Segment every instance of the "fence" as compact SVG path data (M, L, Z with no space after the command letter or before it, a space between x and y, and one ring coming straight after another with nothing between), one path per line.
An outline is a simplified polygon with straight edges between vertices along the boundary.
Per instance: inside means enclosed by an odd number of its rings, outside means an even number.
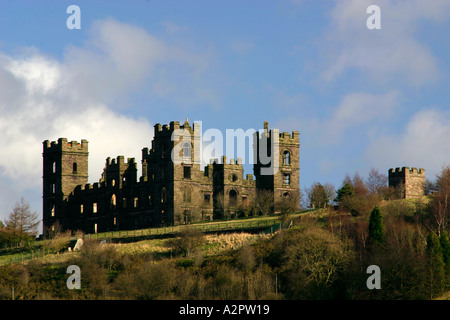
M286 229L292 226L294 221L300 215L294 215L291 220L282 222L280 218L276 217L264 219L260 219L239 221L234 221L210 222L201 224L183 225L135 230L128 230L114 231L84 235L89 239L110 239L117 238L140 237L165 236L172 236L186 228L193 228L206 233L230 231L257 230L264 233L272 233L282 229ZM41 258L50 253L50 250L42 246L37 246L36 242L32 242L27 245L9 244L0 249L0 251L7 254L0 255L0 265L15 263L22 263L28 260ZM27 248L35 248L28 251ZM10 252L13 254L9 254L5 252ZM70 240L77 240L75 238ZM15 254L13 252L18 250Z
M136 237L159 236L167 235L168 236L178 233L186 228L191 228L199 230L203 232L214 232L233 231L257 229L265 229L276 226L281 223L279 219L264 219L266 220L242 221L232 221L212 223L212 222L201 224L185 225L171 226L167 227L133 230L112 231L101 233L88 234L84 235L89 239L106 239L117 238Z

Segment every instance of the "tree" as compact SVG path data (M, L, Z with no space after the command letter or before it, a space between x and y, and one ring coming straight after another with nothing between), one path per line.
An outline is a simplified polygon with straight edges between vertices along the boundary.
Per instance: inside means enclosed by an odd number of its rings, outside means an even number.
M337 191L337 196L335 200L339 205L343 204L347 198L352 196L354 193L353 185L349 182L344 182L343 186L339 189Z
M429 288L430 298L432 299L434 296L442 294L442 290L444 286L445 282L445 265L443 259L443 251L438 237L433 233L429 233L426 240L427 243L426 248L426 253L428 260L429 282Z
M436 191L431 195L430 208L432 218L437 228L437 235L440 236L441 232L446 230L448 224L450 213L450 173L450 165L449 167L444 168L441 174L437 177L436 184Z
M282 218L282 220L286 220L290 217L288 216L298 210L299 206L299 195L297 194L286 194L288 195L284 195L277 200L275 204L275 208L279 211Z
M335 187L334 185L330 183L327 183L323 185L323 187L324 189L329 202L333 200L331 199L335 199L336 195Z
M24 240L29 239L36 236L38 232L38 227L40 222L37 213L30 210L29 204L25 202L23 196L20 201L16 203L13 209L5 223L7 229L11 231L12 237L12 241L20 242Z
M286 288L286 297L289 299L320 299L341 298L343 277L349 268L353 255L353 251L346 241L341 240L338 236L320 228L312 226L303 230L294 230L289 233L291 237L283 246L284 251L280 260L283 261L282 271L282 275Z
M369 241L382 244L384 240L383 227L383 219L379 208L376 205L372 211L370 215L369 221L368 232Z
M168 245L173 249L176 254L181 254L186 258L190 258L194 253L200 249L200 247L204 242L204 235L201 231L194 228L184 228L180 233L180 236L168 242Z
M362 196L366 196L369 192L368 188L366 186L362 177L356 172L354 175L352 182L355 195Z
M310 204L309 204L311 208L325 208L327 205L329 201L325 188L319 183L315 183L311 188L311 189L307 190L308 194L308 197Z
M371 193L375 193L379 194L383 192L387 187L387 183L388 179L386 175L379 172L378 169L372 168L366 181L366 185L368 189Z
M273 213L274 209L274 195L272 191L268 190L258 190L255 199L255 203L254 205L257 212L262 215L268 215Z

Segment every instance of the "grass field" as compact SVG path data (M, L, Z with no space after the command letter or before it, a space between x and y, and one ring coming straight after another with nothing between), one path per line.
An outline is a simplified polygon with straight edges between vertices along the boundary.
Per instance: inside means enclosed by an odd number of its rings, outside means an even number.
M202 251L209 255L219 252L223 250L236 248L245 242L258 237L260 233L271 233L276 231L281 227L282 219L278 214L271 216L249 217L233 220L227 220L166 227L131 230L114 231L101 233L84 235L85 239L110 240L116 245L119 252L127 253L131 253L143 255L148 254L157 254L166 255L170 254L170 249L166 244L169 238L173 237L185 228L194 228L200 230L206 234L206 242ZM49 240L41 240L27 245L27 247L19 248L6 248L0 249L0 265L12 263L25 263L30 260L35 259L49 260L58 259L62 259L63 254L58 255L50 249ZM288 220L294 220L305 214L311 213L310 209L290 215ZM72 248L75 243L76 237L70 239ZM219 236L218 233L223 233L225 232L230 233Z

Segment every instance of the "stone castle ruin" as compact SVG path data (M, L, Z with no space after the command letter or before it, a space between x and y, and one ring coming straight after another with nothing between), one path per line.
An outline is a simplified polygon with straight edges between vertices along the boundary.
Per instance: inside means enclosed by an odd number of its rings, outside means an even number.
M403 167L401 168L396 168L395 171L392 167L388 172L388 176L389 186L396 188L401 192L401 197L406 199L419 197L425 195L425 169L421 168L419 169L415 168Z
M228 159L225 155L220 159L213 159L201 170L199 157L200 151L198 142L201 134L199 125L195 123L191 126L186 118L184 125L174 120L168 125L155 124L154 135L150 150L146 147L142 149L142 176L137 176L137 164L134 158L125 159L122 155L114 159L107 158L100 180L92 185L88 183L88 141L82 139L80 143L62 138L52 142L47 140L43 142L43 217L44 233L53 230L58 226L63 230L80 230L86 233L92 233L184 224L200 221L207 221L223 217L224 211L237 212L240 208L250 205L260 191L268 190L274 207L279 199L299 196L299 131L281 133L276 129L269 130L267 121L262 132L255 131L253 150L258 156L253 165L254 176L248 173L244 178L244 171L241 159ZM275 170L259 157L267 150L267 154L278 164ZM172 138L181 128L190 136L189 143L182 140ZM172 151L175 147L181 155L178 161L174 161Z

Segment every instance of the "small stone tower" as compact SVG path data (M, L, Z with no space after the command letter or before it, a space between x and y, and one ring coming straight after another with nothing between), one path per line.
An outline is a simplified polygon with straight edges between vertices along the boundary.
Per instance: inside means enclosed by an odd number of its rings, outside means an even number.
M406 199L419 197L424 195L425 191L425 169L421 168L419 169L415 168L404 167L400 168L396 168L395 171L392 167L388 172L389 187L400 188L402 198Z
M47 140L43 142L43 228L44 232L51 230L57 222L64 226L68 225L67 220L67 202L68 196L72 193L76 186L86 184L88 180L88 144L87 140L81 140L81 144L75 141L68 142L66 138L61 138L56 142L50 142Z

